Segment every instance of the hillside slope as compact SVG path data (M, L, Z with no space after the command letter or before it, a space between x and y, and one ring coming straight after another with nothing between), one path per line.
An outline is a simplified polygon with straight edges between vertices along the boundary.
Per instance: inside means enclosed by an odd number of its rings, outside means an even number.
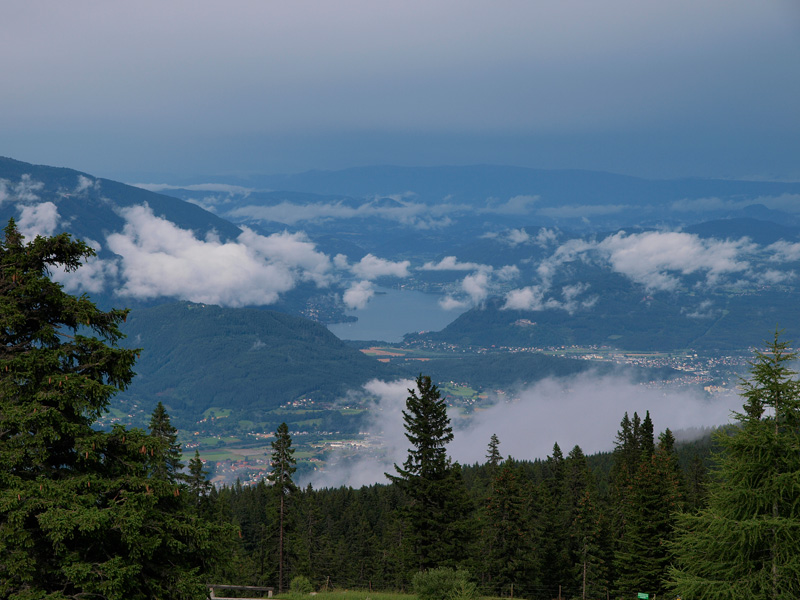
M346 345L323 326L310 320L272 311L255 309L230 309L214 306L181 302L132 311L124 328L127 335L126 345L143 349L135 368L137 376L129 390L120 395L120 399L137 400L148 406L161 400L173 414L194 419L211 407L231 409L240 415L257 416L292 400L310 398L318 402L333 401L375 377L391 378L395 370Z

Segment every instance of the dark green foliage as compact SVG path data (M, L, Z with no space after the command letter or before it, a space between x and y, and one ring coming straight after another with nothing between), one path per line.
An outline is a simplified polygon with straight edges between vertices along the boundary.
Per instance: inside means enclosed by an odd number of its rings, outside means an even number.
M301 574L297 576L293 577L290 583L290 589L292 594L303 595L309 594L313 591L313 587L309 579Z
M415 389L410 389L403 415L407 438L411 446L407 458L402 467L395 465L396 475L387 475L404 493L408 502L400 511L407 530L405 541L414 558L414 569L423 570L442 565L455 566L465 557L470 528L472 507L461 477L460 466L452 466L444 447L454 438L445 403L429 376L418 375Z
M222 406L260 420L264 412L292 400L308 397L318 401L332 400L376 377L392 377L395 370L345 345L324 326L306 319L272 311L252 309L232 309L187 303L165 305L136 311L125 325L125 333L146 349L137 365L140 376L121 397L147 405L155 397L161 398L173 415L198 420L207 408Z
M151 476L156 454L164 449L163 439L117 426L110 433L92 429L92 422L106 410L112 394L130 384L137 350L119 348L120 326L128 311L100 311L87 297L71 297L47 276L56 266L73 271L92 251L65 234L24 243L12 220L7 227L0 252L0 548L0 595L4 598L48 598L52 600L96 596L110 599L181 598L205 598L204 571L223 558L216 543L226 541L225 528L203 523L186 499L185 488L168 479Z
M679 516L677 538L673 546L675 565L671 572L671 585L682 596L703 599L763 598L778 599L800 598L800 553L797 548L800 537L800 385L789 365L798 357L777 334L763 352L757 352L750 371L750 379L743 383L745 403L742 412L735 414L740 427L719 430L714 436L722 450L716 456L715 476L709 481L708 506L696 513Z
M441 567L415 573L413 580L413 591L420 600L474 600L478 597L476 585L470 581L470 577L468 572L445 567Z
M564 271L565 282L579 280L588 283L592 290L604 290L591 309L572 313L559 310L524 311L504 309L504 298L490 298L484 306L466 311L441 331L423 334L422 338L430 341L485 347L498 346L536 347L609 345L628 350L662 350L689 348L708 351L741 352L744 340L757 339L777 322L800 323L800 305L795 294L773 288L748 294L709 291L702 296L724 311L717 317L706 319L686 318L685 307L699 305L696 288L682 292L650 292L619 274L582 266L580 274ZM519 325L524 319L536 325ZM791 334L800 333L793 324ZM438 365L434 364L430 368L438 373Z
M497 467L503 460L503 458L499 451L500 441L496 434L492 434L488 447L486 458L487 460L487 464L492 467Z
M592 371L602 374L612 373L613 365L547 355L540 353L497 353L482 354L478 356L456 356L445 358L434 358L426 362L426 368L437 375L437 381L447 381L468 382L486 389L509 386L522 383L532 384L548 377L568 377ZM413 363L404 367L409 376L415 375Z
M631 488L623 508L626 526L615 555L615 566L617 570L616 587L621 593L646 592L662 596L665 592L665 581L670 557L666 546L672 536L677 512L682 508L681 482L676 468L677 460L671 448L667 445L644 457L631 483Z
M158 446L150 460L151 464L151 473L153 478L169 481L173 483L183 478L181 471L184 466L181 461L181 451L180 446L177 442L177 429L171 425L169 415L160 401L152 413L149 429L150 436L158 442Z
M606 594L609 584L609 562L607 521L599 504L598 492L586 458L579 446L575 446L565 460L562 505L566 535L567 563L572 566L567 571L563 584L570 589L586 590L590 597L599 597Z
M294 450L291 446L292 442L286 423L281 423L276 432L276 438L272 443L271 470L267 478L272 484L274 492L278 499L278 593L282 592L284 588L285 578L284 568L285 564L285 547L287 516L287 498L297 490L291 476L296 471L294 455Z
M460 563L476 574L480 594L523 597L533 600L553 600L561 590L563 598L594 598L605 598L613 590L624 588L624 598L641 586L662 598L665 551L673 527L671 519L681 510L682 478L685 472L679 467L670 431L663 432L647 460L651 425L636 415L623 419L617 452L587 457L575 446L565 458L557 444L548 460L530 462L508 459L494 470L489 464L461 468L453 464L455 481L460 481L468 500L481 506L478 529L473 531L470 518L458 520L468 535L460 540L462 556L457 562L450 557L459 531L452 522L442 534L448 540L436 549L442 566L453 567ZM409 496L402 483L395 485L374 485L356 490L348 488L297 491L291 496L285 570L289 578L306 575L316 589L355 588L378 590L408 590L419 560L411 543ZM269 585L277 579L278 560L273 548L277 544L278 518L271 487L263 484L220 490L220 502L231 507L231 518L242 529L241 545L232 545L228 552L235 557L226 577L236 582ZM625 496L604 494L597 481L619 471L610 461L614 458L622 465L627 452L635 469ZM624 538L613 535L617 496L626 498L619 512L626 525ZM685 463L708 444L699 441L676 449L685 454ZM637 549L625 557L621 551L626 543Z
M188 473L185 477L185 481L191 494L193 494L199 503L211 493L212 485L208 478L208 471L204 470L204 465L199 455L199 451L195 450L195 456L189 462L188 469Z
M533 501L531 490L524 485L523 480L512 459L507 459L496 471L491 487L492 491L486 502L484 513L484 526L480 536L483 550L481 564L482 568L483 590L491 591L494 595L507 594L515 585L518 594L524 594L525 584L529 582L535 565L534 541L529 519Z

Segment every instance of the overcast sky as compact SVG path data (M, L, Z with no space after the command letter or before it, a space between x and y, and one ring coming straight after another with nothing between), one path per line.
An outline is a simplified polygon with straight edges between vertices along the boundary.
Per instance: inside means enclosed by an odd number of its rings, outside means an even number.
M124 3L101 0L2 2L0 15L0 154L22 160L68 167L129 181L199 179L208 174L277 173L377 164L424 165L490 163L549 168L591 168L645 176L707 176L800 179L800 3L796 0L674 0L374 1L349 0L314 2L146 0Z

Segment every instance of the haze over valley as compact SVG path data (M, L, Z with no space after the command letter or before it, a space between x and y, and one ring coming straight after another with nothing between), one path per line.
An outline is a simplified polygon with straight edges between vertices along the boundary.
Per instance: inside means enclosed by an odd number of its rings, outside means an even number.
M405 450L400 415L405 391L419 372L430 373L446 394L459 435L452 451L457 461L478 462L486 438L499 429L507 433L504 442L516 458L544 457L555 441L576 440L589 452L606 451L621 414L649 410L673 430L697 430L722 424L737 406L736 385L751 349L779 325L790 336L797 335L797 274L800 270L800 183L634 179L601 173L474 167L412 170L386 167L292 177L296 190L263 192L233 183L183 187L126 185L78 172L1 159L2 219L15 218L26 237L70 231L97 249L97 256L76 272L53 274L72 293L88 293L102 305L134 308L125 329L130 347L143 348L132 387L118 396L103 423L143 424L158 400L170 409L186 449L200 448L221 481L262 476L270 434L281 421L287 421L306 456L301 475L317 485L376 483ZM365 331L353 341L340 340L325 327L352 327L360 312L383 303L390 307L372 320L408 323L406 334L391 341ZM438 314L439 330L421 331L414 323L424 321L402 298L423 293L426 311ZM647 198L620 210L606 202L615 196ZM353 195L366 179L375 187L363 196ZM499 195L479 198L495 187Z
M142 350L135 379L101 422L143 425L159 400L172 415L186 450L198 449L221 481L258 480L265 467L271 433L285 420L302 449L301 478L321 486L379 481L403 447L397 400L419 372L430 375L446 395L457 430L454 457L475 462L494 429L506 431L504 445L520 460L545 456L554 442L573 438L591 452L607 451L622 413L649 409L674 430L724 424L749 352L779 327L788 339L800 339L800 84L800 12L791 1L644 4L622 0L603 3L372 3L356 0L323 5L153 3L107 10L89 2L8 7L0 21L0 47L6 57L0 147L0 219L13 219L27 239L67 231L98 251L79 270L52 273L68 293L87 294L102 307L131 307L125 344Z

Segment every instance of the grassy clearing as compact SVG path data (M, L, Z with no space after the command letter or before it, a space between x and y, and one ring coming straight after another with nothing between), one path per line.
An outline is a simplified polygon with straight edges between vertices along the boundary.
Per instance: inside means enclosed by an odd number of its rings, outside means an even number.
M357 590L335 590L326 592L322 591L312 598L316 600L412 600L416 600L416 596L412 594L407 594L388 592L373 592L366 590L361 591ZM287 593L275 597L287 600L297 600L297 597Z
M243 460L245 456L229 450L213 450L209 451L200 451L200 455L202 459L218 462L226 460L238 461Z
M298 600L305 597L316 600L417 600L417 596L413 594L394 592L380 592L364 590L335 590L331 591L321 591L315 596L295 596L287 592L281 595L276 595L275 598L279 600ZM486 596L481 596L481 600L500 600L502 599Z
M218 407L212 407L203 412L203 417L206 418L212 417L217 418L225 418L229 417L231 413L231 409L227 409Z
M445 384L439 388L447 394L457 397L467 398L471 398L476 396L478 392L472 388L465 386L456 386L448 384Z

